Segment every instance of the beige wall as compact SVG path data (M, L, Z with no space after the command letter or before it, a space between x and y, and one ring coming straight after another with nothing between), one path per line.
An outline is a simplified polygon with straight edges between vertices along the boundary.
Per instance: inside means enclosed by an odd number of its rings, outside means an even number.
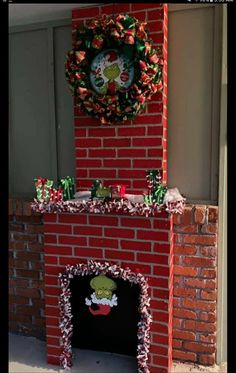
M169 4L169 32L168 85L168 115L169 119L168 136L168 185L177 186L184 195L191 201L217 203L218 195L218 168L219 156L218 151L220 110L219 109L220 98L221 62L221 21L219 13L221 7L209 6L200 6L177 4Z

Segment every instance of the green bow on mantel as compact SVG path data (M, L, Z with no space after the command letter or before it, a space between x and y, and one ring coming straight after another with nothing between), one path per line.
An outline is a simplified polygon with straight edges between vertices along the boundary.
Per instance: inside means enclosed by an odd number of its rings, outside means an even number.
M62 188L63 188L63 200L65 201L67 200L74 199L75 190L74 179L75 178L71 177L67 176L66 178L62 178L58 183L58 186Z

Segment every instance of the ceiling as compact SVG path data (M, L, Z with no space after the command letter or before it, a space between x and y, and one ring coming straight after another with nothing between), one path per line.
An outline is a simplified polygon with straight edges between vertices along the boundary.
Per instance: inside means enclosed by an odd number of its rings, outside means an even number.
M101 5L101 3L75 3L73 4L16 4L8 3L9 9L9 26L15 26L47 21L71 18L71 10L89 6L97 5ZM169 11L176 10L190 9L202 7L207 6L213 6L212 2L205 4L169 4Z
M76 8L95 5L95 3L89 3L59 4L13 4L9 3L9 26L13 26L22 25L39 22L42 22L59 19L71 18L71 10Z

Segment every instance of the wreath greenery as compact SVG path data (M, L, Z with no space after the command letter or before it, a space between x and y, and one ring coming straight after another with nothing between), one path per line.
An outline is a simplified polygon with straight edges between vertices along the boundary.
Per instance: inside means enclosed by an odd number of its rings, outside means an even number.
M102 124L122 123L126 120L130 120L134 119L136 115L144 110L146 100L150 100L151 96L162 88L162 71L163 61L161 55L161 51L152 47L153 40L148 37L148 31L144 22L139 22L137 19L126 14L120 14L116 16L110 16L104 15L100 17L89 20L84 24L80 25L75 31L73 37L73 49L67 53L67 59L65 63L66 77L73 95L75 104L80 110L85 112L94 117L99 118ZM128 60L132 62L133 70L133 80L128 88L122 87L116 90L108 91L104 94L99 93L94 89L90 79L91 67L91 62L95 59L98 54L109 49L114 49L126 56Z

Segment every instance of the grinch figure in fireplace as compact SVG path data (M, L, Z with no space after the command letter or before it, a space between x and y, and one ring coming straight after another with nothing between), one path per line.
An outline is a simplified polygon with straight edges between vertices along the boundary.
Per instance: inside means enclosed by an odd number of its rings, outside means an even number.
M112 295L113 292L117 287L116 283L111 279L104 275L100 275L93 278L90 282L91 288L95 290L91 295L89 300L86 296L85 303L89 308L90 313L93 315L108 315L110 312L112 307L117 305L117 296L114 294ZM93 303L99 308L95 310L91 307Z

